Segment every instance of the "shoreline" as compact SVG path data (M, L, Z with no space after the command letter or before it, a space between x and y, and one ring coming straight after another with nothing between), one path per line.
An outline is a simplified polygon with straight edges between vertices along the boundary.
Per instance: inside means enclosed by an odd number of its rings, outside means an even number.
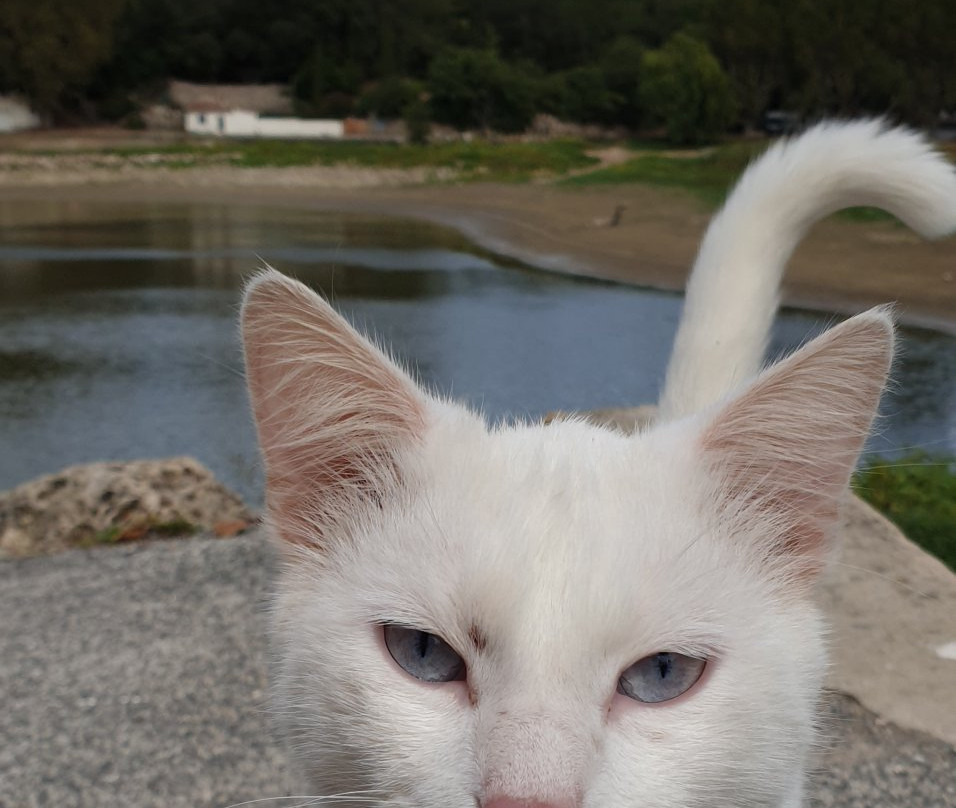
M376 183L367 171L320 167L312 169L138 171L135 178L119 173L108 180L81 183L74 177L44 177L44 182L9 183L0 175L0 203L51 199L74 202L148 200L173 204L271 204L282 208L412 218L455 229L479 247L540 270L671 291L681 291L712 213L685 191L637 185L566 188L552 183L508 184L408 184L391 175ZM815 226L801 243L788 265L781 294L782 305L846 315L877 305L896 302L899 321L956 335L956 239L926 242L902 226L891 222L861 223L830 219ZM619 227L595 224L620 205L627 206Z

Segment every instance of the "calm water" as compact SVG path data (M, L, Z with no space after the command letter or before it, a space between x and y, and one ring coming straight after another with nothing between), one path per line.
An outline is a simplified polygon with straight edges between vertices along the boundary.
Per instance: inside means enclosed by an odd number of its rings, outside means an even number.
M40 204L0 203L0 490L77 462L193 454L254 503L260 500L261 475L242 380L235 320L241 280L265 260L329 293L350 317L394 346L427 384L478 406L492 419L538 415L545 412L655 401L677 322L680 300L675 295L553 276L517 267L477 250L454 232L405 220L280 211L255 206L81 205L51 200ZM956 339L929 331L908 331L895 394L886 401L882 432L870 448L885 453L913 446L956 451ZM772 351L788 350L824 326L826 316L787 311L779 322Z

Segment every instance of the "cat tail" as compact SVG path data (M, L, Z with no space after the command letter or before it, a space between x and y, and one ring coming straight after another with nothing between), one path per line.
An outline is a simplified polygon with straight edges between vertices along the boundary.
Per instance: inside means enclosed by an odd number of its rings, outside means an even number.
M748 168L707 230L687 285L685 304L660 401L659 418L666 421L704 409L756 375L761 367L778 301L779 287L786 262L811 224L845 207L871 206L887 210L926 238L940 237L956 230L956 171L922 136L904 128L891 128L881 119L856 122L819 124L798 137L776 144Z

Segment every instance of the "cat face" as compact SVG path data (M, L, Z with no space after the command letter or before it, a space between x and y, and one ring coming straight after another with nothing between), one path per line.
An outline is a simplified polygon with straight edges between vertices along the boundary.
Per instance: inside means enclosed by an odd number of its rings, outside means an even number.
M885 314L865 314L829 332L711 411L630 437L578 422L487 428L474 414L428 396L307 288L270 271L249 287L243 317L250 387L267 468L270 530L283 548L284 569L275 606L277 652L275 705L284 734L316 794L353 794L374 804L431 808L730 806L798 805L816 698L825 664L819 619L808 595L823 560L838 501L873 413L890 358L892 333Z

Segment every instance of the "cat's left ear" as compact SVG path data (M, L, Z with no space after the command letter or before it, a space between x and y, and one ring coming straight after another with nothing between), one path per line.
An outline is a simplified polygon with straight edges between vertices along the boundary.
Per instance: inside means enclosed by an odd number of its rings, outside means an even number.
M876 412L892 360L894 337L892 318L886 309L873 309L831 329L784 360L764 371L751 386L720 408L700 434L699 449L717 483L721 512L746 532L761 535L762 549L804 578L820 569L825 561L827 540L837 521L839 505Z
M357 332L319 296L304 285L270 269L256 277L245 290L241 319L248 385L267 477L267 501L270 517L280 537L290 544L322 546L342 530L344 524L387 496L402 479L401 457L422 439L429 399L392 360Z

